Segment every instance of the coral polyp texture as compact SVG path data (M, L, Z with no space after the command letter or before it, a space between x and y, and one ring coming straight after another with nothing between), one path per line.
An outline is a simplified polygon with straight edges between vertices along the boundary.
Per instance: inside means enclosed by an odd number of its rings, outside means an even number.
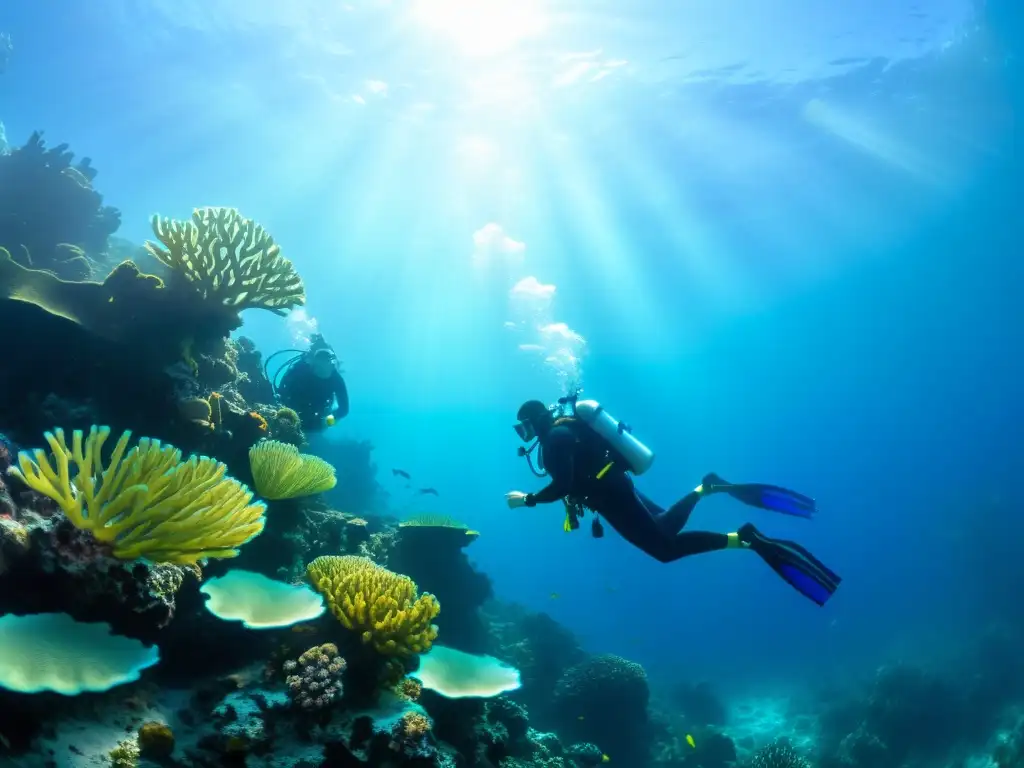
M810 763L796 751L792 745L784 740L778 740L763 747L755 753L750 762L750 768L810 768Z
M262 440L249 450L250 466L258 493L264 498L271 500L280 500L308 496L331 490L336 484L335 470L332 465L317 456L300 453L295 445L272 440Z
M152 228L163 247L151 242L144 244L149 253L186 281L206 299L218 302L228 308L239 311L250 308L262 308L283 316L289 309L305 303L304 286L291 261L281 255L281 249L263 227L231 208L208 207L195 209L189 222L156 216L152 217Z
M226 558L238 555L238 548L263 530L265 505L252 502L252 492L244 485L226 475L226 465L206 457L191 457L183 462L180 450L145 437L129 451L130 430L123 432L105 466L102 457L103 446L110 434L109 427L93 427L87 436L75 429L70 447L61 428L45 435L53 454L38 449L19 453L17 466L8 471L37 492L54 500L76 528L88 530L97 540L110 546L113 556L126 560L144 558L152 562L191 564L205 558Z
M435 596L428 594L418 595L416 584L409 578L377 565L368 558L356 556L321 556L307 565L307 574L310 581L324 596L331 611L346 628L359 633L364 644L371 645L378 653L389 656L408 656L429 651L437 635L437 628L431 623L441 610Z
M346 667L346 661L338 655L338 648L333 644L328 643L308 649L296 659L284 662L283 669L288 674L286 681L290 697L296 706L304 710L324 709L341 697L343 691L342 676Z

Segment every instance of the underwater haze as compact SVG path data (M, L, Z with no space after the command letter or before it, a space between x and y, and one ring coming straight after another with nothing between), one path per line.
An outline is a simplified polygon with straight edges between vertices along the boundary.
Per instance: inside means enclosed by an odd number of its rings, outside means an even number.
M496 598L551 615L594 654L615 654L643 665L652 683L689 677L711 680L723 695L765 696L869 679L882 664L947 658L971 647L994 625L1024 633L1023 509L1015 493L1024 474L1024 161L1022 137L1024 14L1016 0L675 0L293 0L93 0L6 0L0 22L13 44L0 83L0 114L11 149L42 129L45 140L93 158L105 203L121 210L120 237L142 244L154 214L187 220L196 206L231 206L261 222L304 278L307 303L284 317L247 309L241 330L264 354L306 346L320 332L336 350L351 402L350 415L309 440L312 454L346 441L368 441L391 515L450 514L481 534L467 555L493 581ZM811 521L715 498L700 503L686 529L728 532L749 521L768 536L799 541L843 577L836 594L820 609L743 551L714 553L662 564L609 529L592 538L589 514L577 531L564 533L562 504L510 509L504 494L544 487L518 453L517 408L528 399L552 403L579 388L629 425L657 457L636 487L666 508L714 472L734 482L775 483L814 496L819 511ZM437 492L417 496L392 467Z

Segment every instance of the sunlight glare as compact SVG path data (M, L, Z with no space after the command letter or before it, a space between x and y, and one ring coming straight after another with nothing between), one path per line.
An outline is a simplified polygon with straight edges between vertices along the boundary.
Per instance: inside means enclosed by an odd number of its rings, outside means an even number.
M456 151L463 163L472 168L479 169L486 169L491 167L499 157L499 148L493 141L485 137L474 135L461 137L457 143Z
M546 19L542 7L542 0L414 0L412 11L415 18L422 24L450 38L466 56L490 56L509 50L525 40L543 33L546 28Z

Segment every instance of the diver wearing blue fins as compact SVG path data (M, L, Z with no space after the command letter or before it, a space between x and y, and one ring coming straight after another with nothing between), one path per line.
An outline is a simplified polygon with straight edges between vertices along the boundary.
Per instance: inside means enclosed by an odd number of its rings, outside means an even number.
M515 431L528 448L519 447L519 454L526 457L532 472L539 477L550 476L550 484L537 493L510 492L505 495L509 508L529 507L561 500L566 506L565 531L576 529L586 508L593 511L592 534L599 539L603 534L600 516L634 546L663 563L706 552L737 548L753 550L779 576L811 601L823 607L842 579L796 542L765 537L750 522L730 533L683 531L695 506L705 496L722 493L753 507L810 519L817 510L814 500L797 492L767 484L732 484L715 474L706 474L701 483L666 511L636 489L629 474L642 475L654 462L654 453L633 436L628 426L610 416L603 406L592 400L578 400L578 393L562 398L553 410L538 400L526 401L518 411ZM539 472L529 457L539 446Z

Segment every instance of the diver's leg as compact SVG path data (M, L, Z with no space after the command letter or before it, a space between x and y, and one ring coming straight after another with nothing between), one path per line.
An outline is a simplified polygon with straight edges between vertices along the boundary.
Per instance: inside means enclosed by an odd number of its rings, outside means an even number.
M601 515L610 526L631 544L652 557L661 560L667 538L658 523L658 516L665 513L657 504L638 493L629 477L624 474L606 478L601 484L599 492L588 497L588 504L596 513Z
M615 482L605 487L595 507L596 511L625 539L638 548L661 562L670 562L685 556L724 549L741 544L733 534L706 532L669 533L661 520L674 512L666 512L646 497L636 492L628 478L624 477L625 483Z
M675 536L684 528L693 510L703 494L702 488L698 487L686 495L666 510L662 510L645 496L637 491L637 494L646 506L652 510L661 529L666 536Z

